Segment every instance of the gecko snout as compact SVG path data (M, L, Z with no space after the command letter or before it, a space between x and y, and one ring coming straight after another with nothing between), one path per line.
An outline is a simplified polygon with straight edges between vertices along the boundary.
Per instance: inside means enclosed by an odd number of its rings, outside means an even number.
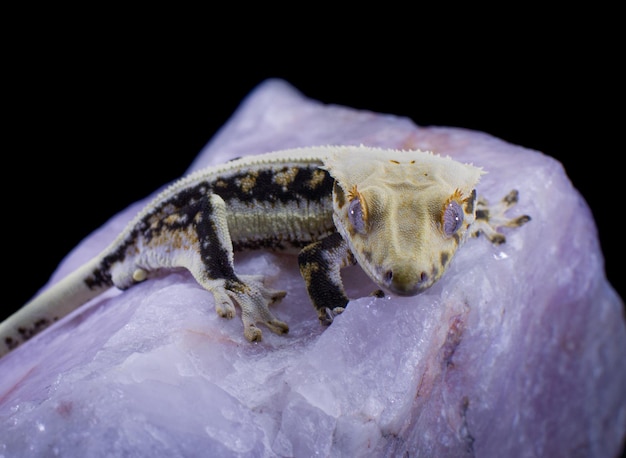
M417 294L428 288L430 285L429 276L426 272L413 269L389 269L384 273L383 278L384 285L388 290L397 295L404 296L412 296Z

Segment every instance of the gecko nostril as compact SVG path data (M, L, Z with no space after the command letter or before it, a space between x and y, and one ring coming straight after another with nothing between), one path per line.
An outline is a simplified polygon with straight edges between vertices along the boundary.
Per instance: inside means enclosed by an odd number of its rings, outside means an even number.
M427 279L429 278L427 273L425 272L421 272L420 277L420 283L424 283L429 280Z
M383 277L385 284L389 285L392 283L393 277L393 271L391 270L389 270L384 273Z

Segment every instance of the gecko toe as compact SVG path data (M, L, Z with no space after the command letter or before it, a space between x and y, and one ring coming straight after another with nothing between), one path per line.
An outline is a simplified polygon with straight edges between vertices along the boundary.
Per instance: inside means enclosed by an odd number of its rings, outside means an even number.
M215 309L218 315L219 316L224 318L231 319L236 316L236 311L235 306L232 300L224 290L219 288L214 288L212 291L215 301Z
M270 297L270 304L273 304L278 302L282 300L286 295L286 291L282 291L278 290L277 291L273 291L271 296Z
M275 319L265 323L268 328L273 332L279 335L286 334L289 332L289 326L285 323L279 320Z
M244 328L244 335L247 340L251 342L258 342L262 341L262 331L257 327L254 324L250 324Z
M335 317L343 312L346 309L343 307L336 307L332 309L327 307L320 311L319 316L319 320L322 325L329 326L333 322Z
M223 318L230 319L234 318L236 314L235 308L231 305L233 304L225 303L221 303L223 304L216 304L216 311L219 316Z

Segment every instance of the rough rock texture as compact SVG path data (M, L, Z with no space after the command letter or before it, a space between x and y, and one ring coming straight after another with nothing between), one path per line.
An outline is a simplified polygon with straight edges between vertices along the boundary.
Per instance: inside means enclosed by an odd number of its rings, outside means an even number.
M112 290L0 360L0 457L33 456L415 456L615 457L622 447L626 429L626 335L622 301L606 281L595 225L587 206L556 161L540 153L504 142L483 133L451 128L422 128L403 118L321 104L304 98L285 82L272 80L257 88L193 163L191 170L238 156L291 147L324 144L362 144L385 147L430 149L486 168L478 192L493 202L517 187L521 201L511 214L529 213L533 219L527 226L508 232L508 243L497 248L480 238L468 241L442 279L427 292L417 297L376 299L366 296L375 288L357 267L347 269L343 278L354 301L330 328L322 329L308 300L294 257L260 252L237 256L237 268L241 273L263 272L289 296L275 308L277 316L291 324L288 336L277 336L265 329L263 343L251 344L244 340L240 319L226 320L215 315L212 295L201 289L186 272L174 272L122 292ZM140 207L140 203L122 212L77 247L55 273L52 283L104 247Z

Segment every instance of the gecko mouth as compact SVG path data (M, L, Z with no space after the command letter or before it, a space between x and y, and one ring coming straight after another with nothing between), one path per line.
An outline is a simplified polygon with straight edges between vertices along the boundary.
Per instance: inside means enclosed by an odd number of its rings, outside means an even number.
M418 294L429 288L433 284L428 274L423 271L419 273L412 274L402 270L395 272L389 268L383 275L383 286L395 295L404 296L413 296Z

